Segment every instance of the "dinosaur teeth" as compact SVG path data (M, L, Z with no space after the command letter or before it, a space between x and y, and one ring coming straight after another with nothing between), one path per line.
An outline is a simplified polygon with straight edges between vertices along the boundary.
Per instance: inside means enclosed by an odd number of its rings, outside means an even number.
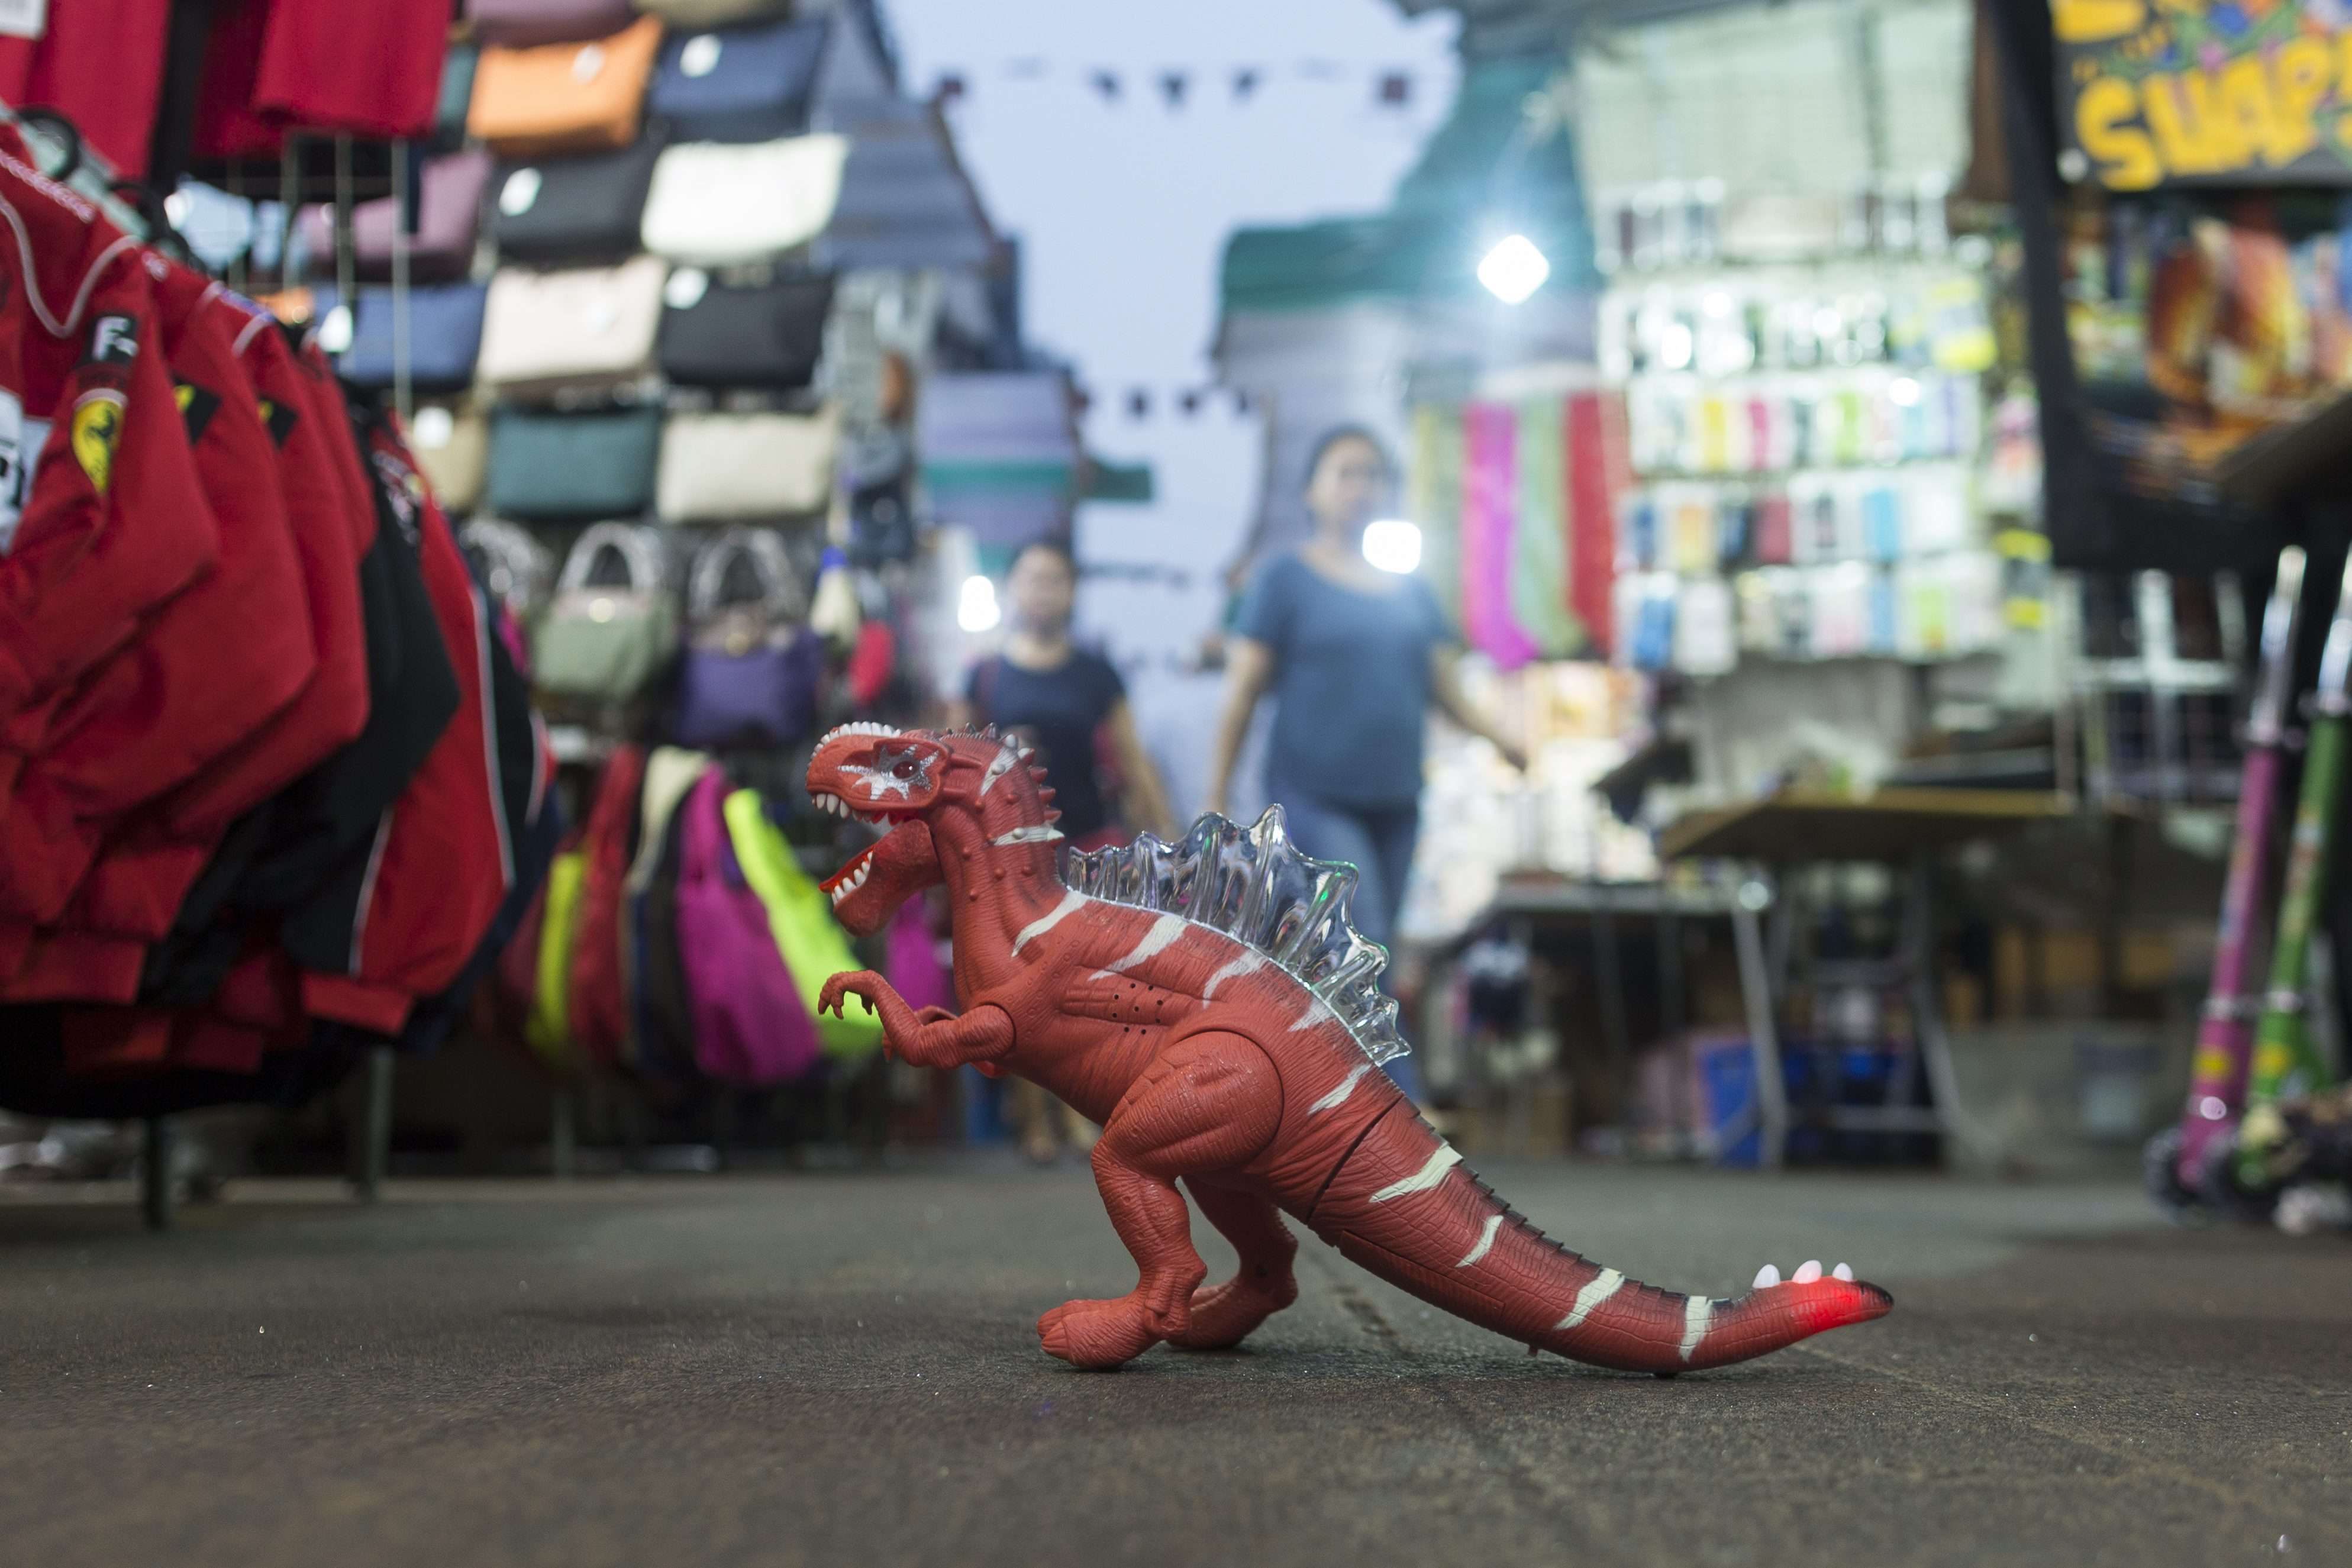
M1799 1266L1790 1278L1793 1283L1804 1284L1815 1282L1822 1278L1823 1270L1819 1259L1811 1259Z
M1855 1277L1850 1265L1840 1261L1832 1271L1832 1279L1850 1283L1854 1281Z
M1768 1262L1759 1268L1751 1285L1751 1289L1764 1289L1777 1286L1781 1283L1781 1277L1776 1265Z

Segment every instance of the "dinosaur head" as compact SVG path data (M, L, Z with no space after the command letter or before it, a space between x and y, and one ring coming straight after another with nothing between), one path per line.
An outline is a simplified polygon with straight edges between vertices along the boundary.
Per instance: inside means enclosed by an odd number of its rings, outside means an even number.
M852 723L831 731L816 746L807 774L807 787L816 806L830 813L887 829L883 838L857 855L824 884L838 919L854 935L868 935L881 928L902 901L943 879L927 817L945 798L953 755L942 736L874 723Z

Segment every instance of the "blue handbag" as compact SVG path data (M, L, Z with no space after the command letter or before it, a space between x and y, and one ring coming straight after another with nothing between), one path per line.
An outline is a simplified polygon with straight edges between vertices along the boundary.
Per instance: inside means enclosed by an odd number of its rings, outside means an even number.
M472 282L411 289L407 331L411 383L419 394L462 392L473 382L482 331L487 288ZM376 389L390 388L394 383L394 315L393 291L388 288L363 288L352 321L351 345L337 363L340 374L353 384Z
M771 530L731 529L698 558L689 587L690 637L680 674L676 738L680 744L702 750L747 747L772 749L788 745L814 731L827 658L824 639L803 625L794 625L802 599L782 544Z
M760 142L804 133L808 130L810 101L828 37L829 20L818 19L746 25L698 32L673 31L665 42L650 90L648 108L652 117L667 122L676 140Z

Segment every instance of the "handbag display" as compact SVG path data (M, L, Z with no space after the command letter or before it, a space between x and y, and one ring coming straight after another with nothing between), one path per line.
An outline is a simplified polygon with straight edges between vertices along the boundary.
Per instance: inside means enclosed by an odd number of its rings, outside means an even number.
M502 260L548 265L625 258L638 250L643 212L661 141L651 135L621 151L533 161L512 161L500 164L491 182L491 231Z
M501 516L537 521L634 518L645 512L653 497L656 463L662 437L660 410L648 406L583 412L559 412L502 407L492 417L488 486L488 509Z
M826 658L823 638L792 622L802 604L782 544L771 531L732 528L700 553L688 584L688 623L692 630L681 669L677 731L679 743L709 750L735 746L777 749L801 739L815 729Z
M637 19L635 8L626 0L470 0L466 10L477 39L485 44L520 47L602 38L628 26Z
M408 238L410 275L416 282L465 278L472 266L479 230L479 214L490 171L489 156L477 148L432 159L425 163L420 182L418 231ZM395 237L401 216L397 197L385 197L360 204L352 211L353 258L358 277L373 281L391 278ZM333 266L332 218L327 205L305 207L299 220L302 241L314 268L325 272Z
M572 959L566 1021L572 1043L589 1060L614 1066L628 1031L622 950L624 891L646 763L645 752L635 745L622 745L614 752L600 777L580 846L583 872Z
M707 31L673 31L664 45L649 90L648 113L669 127L679 140L745 142L800 135L808 130L810 101L830 31L830 18L821 16L809 20L761 22Z
M487 469L488 440L488 421L476 406L463 403L452 405L429 405L417 408L410 428L410 446L421 471L444 510L454 515L471 511L481 499Z
M481 341L486 289L477 283L452 283L409 289L406 335L411 384L417 393L429 395L460 392L471 385ZM351 342L336 363L339 374L352 384L377 391L393 387L395 377L395 311L393 289L385 286L362 289L356 310L351 315Z
M676 602L663 583L660 540L647 529L604 522L584 531L567 559L555 598L533 641L533 675L539 691L583 700L625 702L637 696L667 668L677 651Z
M838 198L848 142L838 135L810 135L752 145L694 142L669 146L657 161L641 231L645 249L683 264L721 268L769 259L814 240L829 224Z
M791 10L791 0L633 0L637 10L659 17L675 26L709 26L768 16L782 15Z
M656 510L666 522L727 521L807 515L824 510L831 501L837 426L831 409L811 416L768 412L681 413L671 416L663 427Z
M696 386L797 389L811 384L820 361L834 293L831 276L782 278L745 287L723 285L698 268L675 271L666 286L658 358L663 375L675 384Z
M488 592L518 620L528 622L545 605L556 574L552 552L528 529L493 518L476 518L460 530L460 544Z
M479 54L468 121L469 133L502 155L519 157L623 148L635 141L640 129L645 92L661 38L661 24L653 17L643 17L611 37L583 43L556 43L530 47L486 47Z
M696 1064L705 1075L724 1082L754 1085L781 1082L805 1074L819 1059L821 1044L814 1014L814 992L796 982L771 925L769 908L752 889L730 843L730 818L736 814L724 774L714 767L695 785L678 814L679 863L675 906L676 946L690 1005ZM759 797L753 795L750 805L756 816Z
M572 1071L580 1063L572 1043L569 1024L569 969L585 867L574 836L552 860L543 890L535 933L531 921L526 920L522 934L536 936L532 965L533 996L523 1031L524 1041L548 1068L561 1073Z
M792 846L767 816L757 791L739 790L727 796L723 808L730 845L744 878L764 906L779 952L798 989L803 1010L815 1018L818 1039L826 1056L852 1060L868 1055L881 1044L880 1016L855 1005L842 1010L845 1016L817 1015L817 1005L825 978L858 967L845 931L834 917L827 894L800 868Z
M508 397L551 395L562 391L603 391L634 383L651 373L667 267L656 258L639 257L614 268L541 271L518 268L501 268L490 283L482 333L480 376L485 388Z

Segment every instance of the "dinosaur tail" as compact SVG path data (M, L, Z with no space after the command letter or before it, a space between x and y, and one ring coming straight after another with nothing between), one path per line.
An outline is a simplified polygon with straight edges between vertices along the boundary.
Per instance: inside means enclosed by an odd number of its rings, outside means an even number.
M1729 1300L1688 1297L1641 1284L1553 1243L1503 1205L1426 1122L1401 1100L1370 1128L1344 1161L1306 1217L1315 1231L1359 1266L1444 1310L1512 1339L1590 1364L1664 1374L1718 1366L1769 1353L1821 1331L1880 1318L1892 1308L1887 1291L1810 1262L1783 1283L1769 1267L1748 1294Z

